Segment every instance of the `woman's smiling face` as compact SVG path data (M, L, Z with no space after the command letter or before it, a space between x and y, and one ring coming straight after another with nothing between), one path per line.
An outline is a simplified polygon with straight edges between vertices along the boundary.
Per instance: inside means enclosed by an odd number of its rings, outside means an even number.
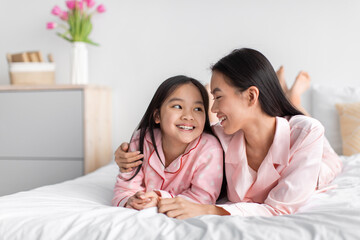
M226 77L221 73L217 71L213 71L211 82L211 92L214 99L214 103L211 109L212 112L217 114L221 124L223 126L225 134L232 134L241 129L242 129L247 120L247 116L248 104L246 91L242 92L238 89L228 83L225 79Z

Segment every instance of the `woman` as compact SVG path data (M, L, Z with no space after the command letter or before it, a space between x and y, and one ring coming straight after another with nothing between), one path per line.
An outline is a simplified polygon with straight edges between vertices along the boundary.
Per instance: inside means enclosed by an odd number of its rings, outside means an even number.
M206 214L225 215L258 216L269 216L294 213L318 190L327 185L341 170L341 163L339 158L330 146L324 136L324 129L320 122L304 115L289 102L269 61L259 51L244 48L235 50L220 60L212 67L211 90L214 100L211 111L215 113L220 122L212 127L220 141L225 153L225 169L227 184L228 203L216 206L192 203L181 198L163 199L158 203L158 211L172 217L182 219ZM122 171L127 171L139 163L134 162L140 157L133 153L126 153L120 149L116 153L116 160ZM122 144L123 148L126 151L126 144Z

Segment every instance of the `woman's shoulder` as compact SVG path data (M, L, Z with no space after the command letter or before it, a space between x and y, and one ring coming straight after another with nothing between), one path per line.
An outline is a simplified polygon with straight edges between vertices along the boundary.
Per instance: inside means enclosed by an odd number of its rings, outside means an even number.
M294 115L296 116L286 117L285 117L288 121L291 129L301 129L305 131L312 131L316 129L322 131L324 131L324 128L322 124L316 119L308 116L302 115Z

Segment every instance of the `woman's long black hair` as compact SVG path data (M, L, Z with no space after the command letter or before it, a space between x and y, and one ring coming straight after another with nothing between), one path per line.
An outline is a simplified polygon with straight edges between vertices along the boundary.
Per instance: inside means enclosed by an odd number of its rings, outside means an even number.
M276 74L271 64L265 56L256 50L247 48L234 49L230 54L224 57L211 67L212 71L217 71L223 74L227 77L226 80L229 84L237 88L241 91L246 91L249 87L254 86L259 89L259 101L263 111L270 116L278 116L282 117L286 116L303 115L303 113L296 109L289 101L285 95L280 84Z
M275 72L271 64L265 56L259 52L248 48L234 49L231 53L221 59L211 67L212 71L217 71L225 75L227 83L237 88L241 91L246 91L249 87L254 86L259 89L259 100L262 110L267 114L274 117L278 116L282 117L286 116L303 115L303 113L296 109L289 101L285 95ZM226 191L227 185L226 178L224 178L219 198L226 196ZM225 175L225 164L224 166L224 177Z
M160 162L164 165L160 158L157 148L154 135L154 129L160 128L160 124L155 123L154 115L155 111L159 111L160 115L160 109L165 100L179 87L185 84L192 84L197 87L200 92L204 105L204 109L206 117L205 121L204 132L212 134L208 114L209 103L209 99L207 91L203 85L197 80L183 75L179 75L167 79L159 86L154 95L148 107L139 124L136 129L140 131L139 144L138 148L141 153L143 153L145 136L148 131L149 134L156 153L160 160ZM137 167L137 169L135 173L128 181L132 180L138 173L140 171L142 164ZM142 159L138 161L144 161ZM133 136L130 141L131 142Z

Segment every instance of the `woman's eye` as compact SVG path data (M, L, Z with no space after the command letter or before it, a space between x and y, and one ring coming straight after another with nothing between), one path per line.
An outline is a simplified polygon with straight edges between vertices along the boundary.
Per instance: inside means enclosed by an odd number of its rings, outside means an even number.
M222 96L214 96L213 100L219 100L221 97Z
M182 109L180 105L174 105L173 108L180 109Z

